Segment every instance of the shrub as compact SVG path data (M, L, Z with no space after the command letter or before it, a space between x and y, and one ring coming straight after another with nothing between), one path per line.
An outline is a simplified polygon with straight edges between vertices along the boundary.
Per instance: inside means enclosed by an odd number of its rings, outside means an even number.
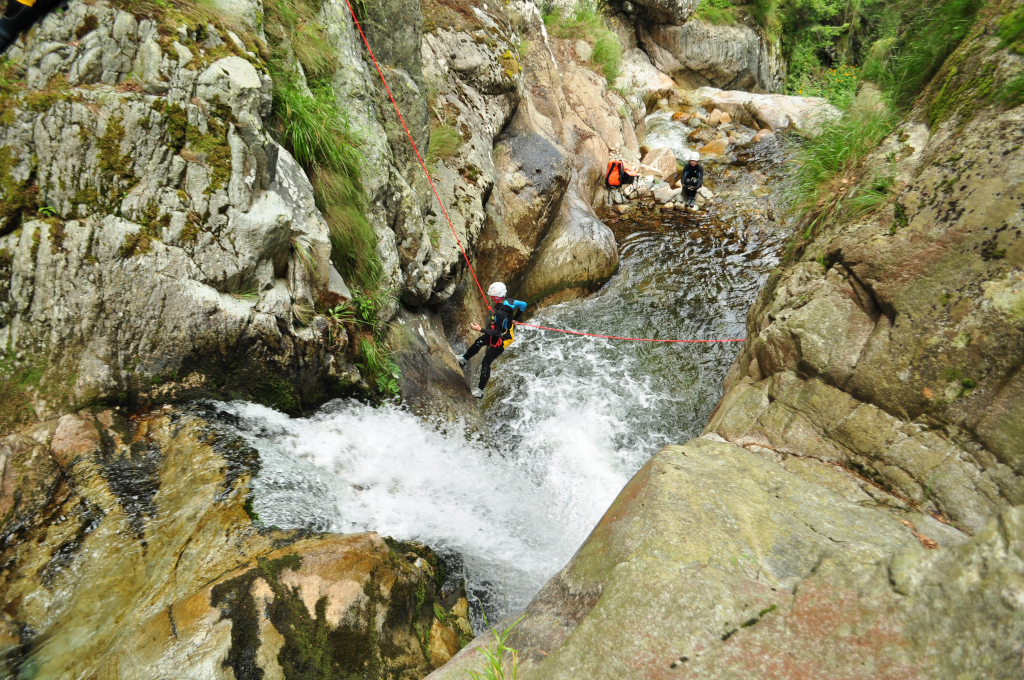
M910 106L927 84L939 70L946 59L967 35L973 25L982 0L935 0L931 2L905 2L899 10L900 21L897 35L885 49L872 54L864 65L865 77L879 83L897 107L902 108Z
M728 0L702 0L694 12L694 16L707 22L714 25L733 25L737 23L736 15L732 3Z

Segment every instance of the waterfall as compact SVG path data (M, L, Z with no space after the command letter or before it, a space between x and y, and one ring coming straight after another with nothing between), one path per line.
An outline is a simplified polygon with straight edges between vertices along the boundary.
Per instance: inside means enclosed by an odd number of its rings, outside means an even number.
M374 531L400 539L414 539L435 548L465 581L478 625L484 606L490 622L521 610L552 575L565 565L630 477L662 446L698 436L721 393L722 379L739 350L739 344L654 344L599 340L521 328L512 347L495 364L484 407L491 435L472 435L457 424L428 422L397 406L374 407L348 400L332 401L310 417L293 419L262 406L238 402L218 405L260 453L264 466L253 482L254 506L263 524L335 532ZM709 219L691 219L679 213L612 220L620 248L621 266L615 277L593 296L544 309L530 321L553 327L637 337L709 339L744 337L746 312L777 259L779 235L762 204L742 212L723 207ZM738 174L734 188L749 206L753 190Z

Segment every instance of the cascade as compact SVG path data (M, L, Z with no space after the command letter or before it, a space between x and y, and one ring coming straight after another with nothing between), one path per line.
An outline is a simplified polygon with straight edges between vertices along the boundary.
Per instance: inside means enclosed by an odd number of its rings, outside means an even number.
M661 447L698 436L720 395L722 381L739 348L736 344L674 345L600 340L521 328L514 345L496 363L484 403L491 436L471 435L458 425L426 422L398 406L373 407L352 401L333 401L308 418L292 419L265 407L241 402L219 405L261 454L263 469L253 482L256 511L264 525L335 532L376 531L386 536L420 541L438 550L456 577L465 577L476 626L520 611L547 580L568 561L629 478ZM593 296L544 309L530 320L543 325L637 337L688 338L744 337L746 311L777 261L781 234L762 210L725 200L704 220L647 206L625 216L603 215L618 238L622 265L615 277ZM718 191L750 196L748 174L740 168Z

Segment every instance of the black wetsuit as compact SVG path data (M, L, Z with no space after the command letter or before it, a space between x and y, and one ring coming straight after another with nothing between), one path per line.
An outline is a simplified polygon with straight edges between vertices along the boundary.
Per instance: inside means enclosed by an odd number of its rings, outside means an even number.
M487 324L482 330L482 334L472 346L465 352L464 357L470 360L481 348L487 348L482 361L479 384L481 391L485 388L490 376L490 367L492 362L503 353L506 340L511 340L514 323L526 308L526 303L519 301L511 301L506 300L494 310Z
M686 204L691 205L694 203L697 191L702 187L703 181L703 168L699 163L695 166L691 166L688 161L682 175L683 192Z
M37 0L32 6L13 0L8 0L5 11L0 21L0 56L4 53L11 44L34 24L60 4L60 0Z

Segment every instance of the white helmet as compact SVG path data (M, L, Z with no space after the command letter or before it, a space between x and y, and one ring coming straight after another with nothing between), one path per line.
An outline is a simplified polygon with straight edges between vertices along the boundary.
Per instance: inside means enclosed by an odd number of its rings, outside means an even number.
M696 161L700 161L700 156L699 152L693 151L690 156L690 160Z
M494 282L488 287L487 294L492 297L498 297L505 298L507 293L506 285L501 282Z

